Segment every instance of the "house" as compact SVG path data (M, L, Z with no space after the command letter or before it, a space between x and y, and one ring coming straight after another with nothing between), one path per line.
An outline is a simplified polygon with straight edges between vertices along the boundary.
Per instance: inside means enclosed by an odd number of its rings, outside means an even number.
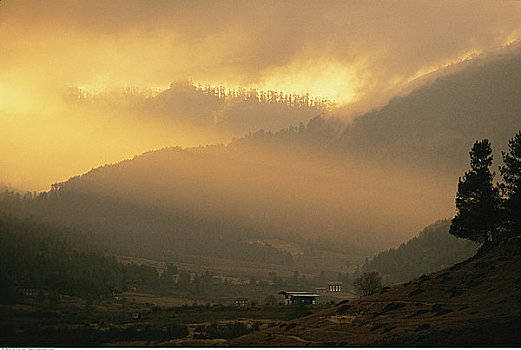
M334 281L332 282L328 282L328 292L341 292L342 290L342 282L340 281Z
M278 295L284 295L286 305L293 304L299 304L297 303L306 304L316 304L316 298L320 296L311 292L305 292L301 291L293 292L286 291L282 291L278 293L280 294Z
M26 297L34 297L38 295L39 291L39 289L31 287L25 287L21 289L21 294Z
M240 308L244 308L248 306L249 305L249 301L248 298L236 298L234 303L236 304L234 305Z

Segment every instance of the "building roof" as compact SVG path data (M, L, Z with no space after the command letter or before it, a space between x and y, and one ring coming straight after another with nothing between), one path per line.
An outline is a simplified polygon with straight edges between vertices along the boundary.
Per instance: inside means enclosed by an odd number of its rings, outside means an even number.
M282 291L278 293L281 295L299 296L302 297L319 297L320 295L311 292L295 291L297 292L289 291Z

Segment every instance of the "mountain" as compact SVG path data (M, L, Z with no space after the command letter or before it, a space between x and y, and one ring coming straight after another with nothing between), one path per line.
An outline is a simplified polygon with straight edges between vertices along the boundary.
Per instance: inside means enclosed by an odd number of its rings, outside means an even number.
M476 139L488 138L493 145L496 163L501 159L501 150L506 149L507 142L521 127L521 101L518 97L521 93L521 43L517 43L498 51L444 68L411 85L407 94L400 94L383 107L357 116L351 123L339 123L338 119L317 117L310 121L305 128L289 128L273 134L262 135L266 143L277 143L290 147L301 147L306 144L325 153L354 155L362 159L371 159L408 168L419 168L452 178L461 176L468 163L468 151ZM253 137L249 142L258 142L259 138Z
M519 43L489 56L474 59L463 64L451 74L443 75L414 90L408 96L395 98L386 107L359 117L345 129L340 139L340 144L342 148L358 154L411 164L439 171L461 172L467 162L467 151L476 139L488 138L496 151L496 159L500 159L498 150L506 148L507 142L521 126L521 102L518 97L521 92L521 47Z
M480 249L472 258L445 269L390 288L385 288L378 294L350 301L344 301L329 309L232 340L230 346L261 346L265 347L306 346L432 346L440 347L453 346L479 347L484 346L521 346L521 300L519 293L521 286L521 236Z
M213 136L208 140L227 140L232 137L239 137L251 131L262 129L275 131L293 124L304 122L315 116L331 109L333 103L326 99L271 90L265 91L254 89L227 90L224 86L196 85L190 81L177 81L170 84L169 88L159 91L130 88L120 91L107 91L95 94L79 89L71 89L66 98L70 106L76 106L92 113L104 113L125 115L129 118L136 118L144 121L159 120L165 128L187 128L187 131L194 128L204 131Z
M402 174L400 169L383 168L377 164L341 161L305 155L276 153L258 147L241 149L245 154L222 147L198 149L168 149L144 154L133 159L99 168L54 186L52 191L43 194L26 206L27 213L56 223L81 227L101 235L100 240L110 241L114 245L138 248L149 253L169 250L197 254L208 254L219 245L212 243L217 240L236 241L275 238L303 243L309 239L323 243L327 241L329 247L367 256L407 239L408 231L418 231L425 224L450 213L443 208L443 200L434 184L438 181L427 174L414 173ZM427 204L422 200L425 195L431 199ZM396 199L404 204L396 208ZM386 174L387 179L381 179L382 174ZM416 209L416 215L409 214Z
M475 59L415 89L407 96L395 98L383 108L361 116L348 125L335 119L315 117L307 123L273 132L262 130L234 140L229 144L185 149L171 148L145 153L132 159L101 167L53 186L50 192L42 194L26 208L28 213L61 224L81 226L99 234L99 239L107 245L139 249L141 255L166 254L169 250L201 255L212 254L217 246L223 255L232 243L272 238L300 243L310 241L360 256L369 256L409 239L429 222L453 216L457 179L468 166L468 151L475 139L490 137L498 161L498 153L521 126L521 83L521 48L514 45L494 55ZM180 90L187 89L187 95L218 99L220 92L212 96L189 84L175 85L151 102L160 106L175 102ZM261 96L268 101L276 96ZM280 261L287 260L280 254Z

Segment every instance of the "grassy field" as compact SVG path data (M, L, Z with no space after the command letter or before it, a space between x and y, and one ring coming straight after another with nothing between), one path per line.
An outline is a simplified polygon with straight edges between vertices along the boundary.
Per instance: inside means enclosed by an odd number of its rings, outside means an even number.
M294 309L283 305L251 307L240 309L233 306L202 304L165 307L131 301L130 295L121 302L105 300L89 304L81 299L62 296L54 305L39 302L33 298L27 298L19 303L10 305L0 305L0 342L5 346L135 346L176 344L189 345L217 345L226 340L258 330L264 329L295 317ZM308 306L305 313L325 309L328 305Z

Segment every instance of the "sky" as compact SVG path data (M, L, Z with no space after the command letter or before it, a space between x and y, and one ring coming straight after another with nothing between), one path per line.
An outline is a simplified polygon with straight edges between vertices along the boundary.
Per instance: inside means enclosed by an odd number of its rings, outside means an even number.
M72 115L63 108L63 94L70 87L80 87L94 92L115 87L129 86L165 88L174 80L192 80L197 83L222 84L228 87L254 87L330 97L341 106L355 101L377 99L398 86L449 63L458 61L472 54L495 49L521 36L521 2L507 1L266 1L68 0L1 0L0 5L0 148L0 181L24 188L43 189L51 181L61 180L92 167L133 155L151 148L165 146L171 135L142 136L142 125L132 124L123 128L124 120L114 120L107 124L91 123L93 116ZM197 136L178 136L178 144L187 145L199 143ZM33 179L41 174L39 182Z

